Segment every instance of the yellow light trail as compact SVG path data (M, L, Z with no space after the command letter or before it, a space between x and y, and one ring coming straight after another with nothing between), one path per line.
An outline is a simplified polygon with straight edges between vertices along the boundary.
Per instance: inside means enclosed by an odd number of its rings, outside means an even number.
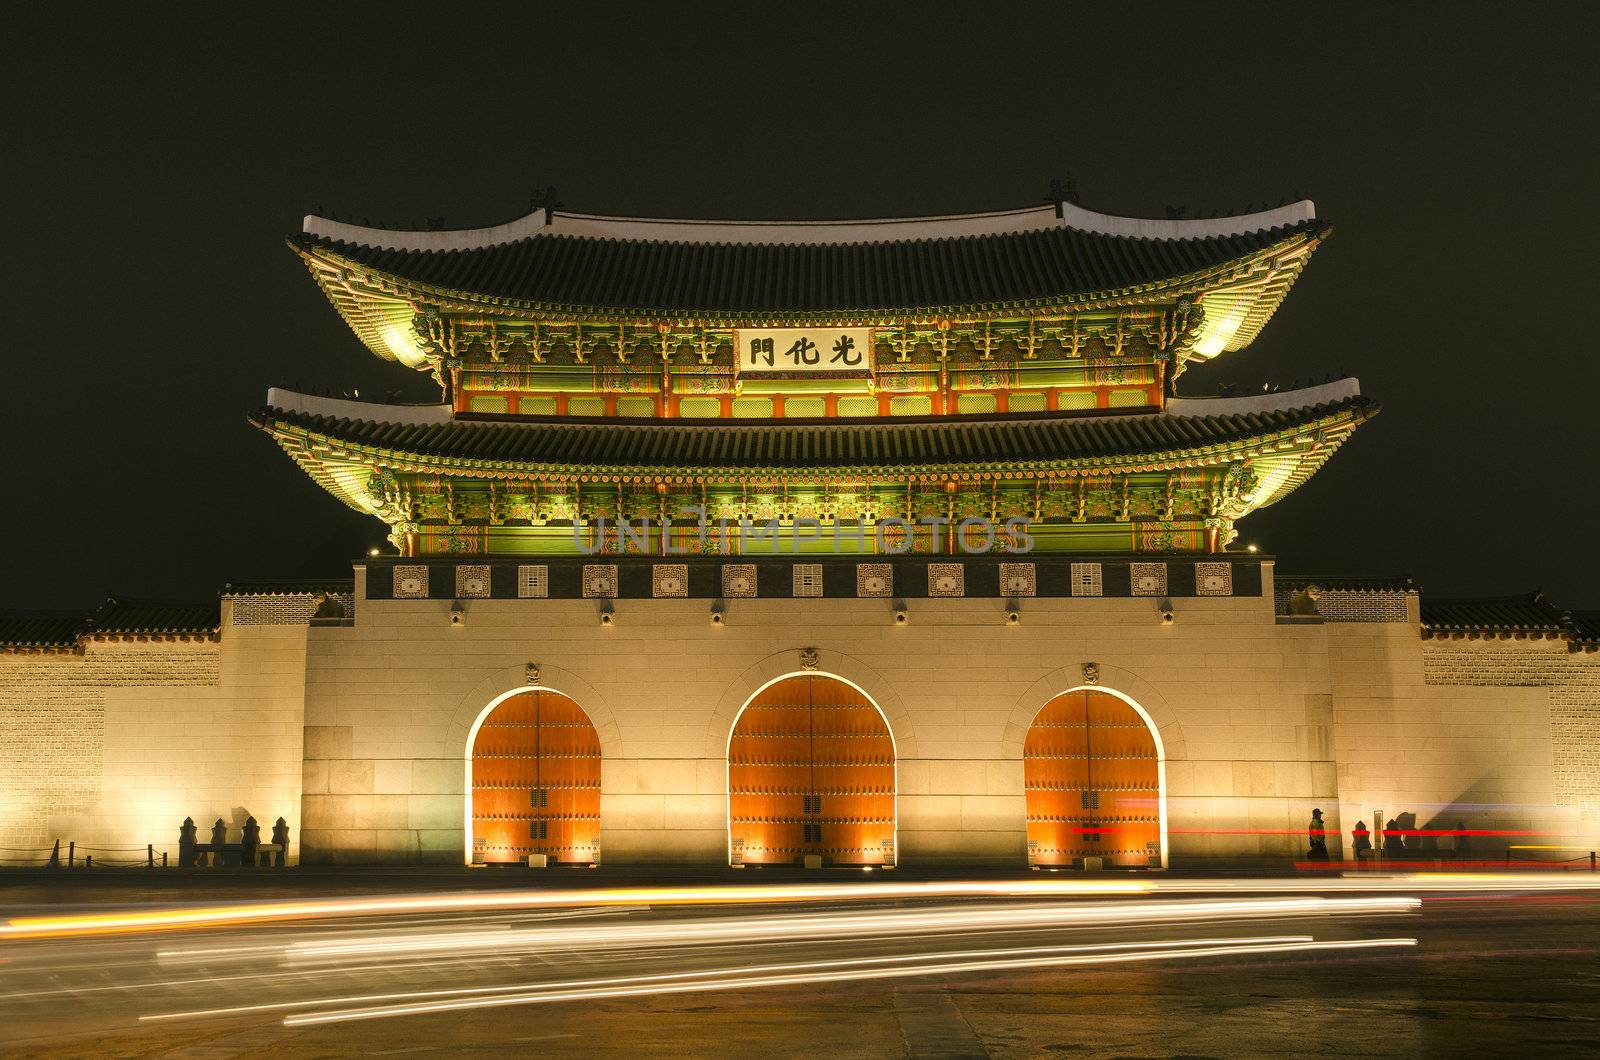
M1249 893L1310 893L1334 891L1410 891L1433 892L1551 890L1588 890L1600 888L1600 879L1572 874L1480 873L1462 874L1396 873L1391 875L1368 871L1333 879L1066 880L1062 879L911 883L861 882L857 883L642 887L558 890L523 890L471 895L413 895L377 898L346 898L189 907L101 914L75 914L13 918L0 927L0 941L215 927L250 923L399 914L626 905L728 905L818 902L856 902L900 899L1012 897L1093 897L1168 894Z

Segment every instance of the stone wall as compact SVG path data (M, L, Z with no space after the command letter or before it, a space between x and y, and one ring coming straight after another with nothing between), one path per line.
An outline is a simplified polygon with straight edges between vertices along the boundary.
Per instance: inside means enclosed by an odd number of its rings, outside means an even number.
M284 626L234 629L225 621L220 641L89 642L77 653L0 655L0 848L0 862L43 856L55 840L102 852L98 861L134 860L147 843L175 854L179 823L192 815L205 835L214 819L223 817L234 841L246 817L254 814L266 832L280 814L293 824L299 817L305 628Z
M1414 814L1417 828L1450 829L1460 823L1472 829L1571 833L1578 817L1557 807L1551 699L1546 689L1527 683L1497 679L1490 670L1456 666L1454 673L1476 672L1477 683L1440 684L1435 678L1450 666L1441 667L1439 642L1422 641L1415 623L1327 625L1342 817L1350 825L1358 815L1370 823L1377 812L1385 821L1402 813ZM1497 838L1474 839L1473 854L1500 857L1508 843L1541 844L1552 840ZM1454 842L1442 839L1431 845L1447 851Z
M1553 798L1558 805L1578 812L1581 834L1600 831L1600 653L1569 652L1564 642L1552 640L1432 640L1422 643L1424 677L1429 685L1463 688L1542 688L1548 703Z
M764 683L800 669L800 648L817 647L820 671L856 683L882 708L897 743L901 862L1022 865L1026 856L1021 752L1029 720L1052 696L1083 684L1083 662L1097 662L1100 683L1139 704L1154 721L1165 750L1170 850L1174 863L1296 852L1312 806L1336 804L1332 702L1323 627L1277 625L1269 587L1266 597L1181 599L1174 624L1164 625L1151 598L1025 600L1021 625L1007 626L1003 600L912 599L906 626L894 625L891 601L863 599L729 600L724 625L712 625L706 600L615 600L613 625L601 627L599 600L464 600L465 623L451 625L448 600L362 600L357 625L309 631L306 674L305 855L308 861L461 861L465 856L467 738L473 724L493 699L524 684L527 663L539 664L541 685L571 696L594 720L601 742L604 860L722 863L727 857L726 745L737 712Z

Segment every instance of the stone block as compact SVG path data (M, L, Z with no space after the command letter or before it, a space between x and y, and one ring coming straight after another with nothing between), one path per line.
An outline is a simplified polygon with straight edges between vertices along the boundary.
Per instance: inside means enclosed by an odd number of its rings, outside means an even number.
M899 825L902 830L937 831L959 831L962 826L960 797L944 795L902 795L899 800Z
M328 778L328 793L333 794L372 794L374 790L374 763L369 760L336 760L329 761Z
M454 827L459 830L465 827L465 804L462 796L413 794L405 797L407 827L420 830L447 829Z
M1270 796L1277 795L1274 762L1233 762L1234 781L1232 788L1234 794L1240 796Z
M372 763L372 793L377 794L410 794L413 790L413 763L409 760L379 760Z
M987 784L986 762L966 760L943 760L929 763L929 793L939 795L981 795L986 792Z
M1274 773L1274 794L1288 797L1309 798L1314 794L1311 772L1311 764L1307 762L1280 762L1273 763Z
M642 794L687 794L695 792L697 777L697 760L675 759L648 759L637 761L637 793Z
M638 761L631 759L601 758L601 775L602 791L606 793L629 794L637 793Z
M306 725L304 729L304 754L307 759L348 759L352 756L353 730L349 725L338 726Z
M1021 760L998 760L985 763L985 793L992 795L1023 795L1025 791L1024 764Z
M314 760L308 759L303 762L302 777L303 791L308 794L324 794L328 792L328 785L329 763L325 760Z
M417 759L412 761L411 792L415 794L453 794L459 796L464 794L465 766L462 759Z

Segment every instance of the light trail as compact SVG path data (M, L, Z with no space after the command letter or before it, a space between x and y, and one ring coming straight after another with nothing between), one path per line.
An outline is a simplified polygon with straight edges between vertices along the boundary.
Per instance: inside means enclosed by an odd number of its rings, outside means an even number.
M907 883L875 882L507 891L493 894L418 895L202 906L105 914L77 914L13 918L0 927L0 942L227 926L256 923L368 916L624 905L729 905L816 902L858 902L909 899L1005 897L1104 897L1167 894L1249 893L1318 893L1330 891L1493 892L1554 889L1589 890L1600 888L1600 878L1567 874L1484 873L1480 874L1386 873L1366 871L1334 879L1091 880L1041 879Z
M1311 942L1312 936L1301 935L1088 944L898 955L783 964L585 980L519 984L515 988L524 991L606 987L640 983L703 979L719 976L764 974L879 964L942 961L966 957L1013 957L1025 954L1108 952L1150 949L1160 947L1174 949L1223 945L1260 945ZM139 1016L141 1023L237 1015L258 1012L324 1005L366 1003L404 999L504 993L509 989L505 983L497 986L428 990L266 1003Z
M1117 953L1103 953L956 962L899 967L755 975L734 979L719 978L685 982L525 992L478 997L292 1015L284 1018L283 1025L294 1027L519 1005L751 989L774 986L815 985L825 983L949 975L1083 965L1129 963L1185 958L1404 948L1418 944L1414 937L1328 942L1304 941L1249 945L1241 944Z
M736 918L483 933L461 932L432 936L409 935L376 939L294 944L285 953L291 962L357 957L395 957L447 953L659 946L693 946L793 939L915 937L963 932L1047 927L1051 928L1292 917L1408 913L1421 907L1415 897L1366 897L1344 898L1296 897L1088 903L1039 903L993 907L946 906L923 910L820 914L766 919Z

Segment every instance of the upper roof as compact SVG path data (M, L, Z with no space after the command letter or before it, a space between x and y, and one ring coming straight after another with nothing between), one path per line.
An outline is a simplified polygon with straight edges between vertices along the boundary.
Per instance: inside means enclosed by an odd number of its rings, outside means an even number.
M838 222L751 222L638 220L540 211L504 226L455 232L394 232L308 217L293 244L313 267L333 274L317 277L344 312L360 311L343 305L349 270L366 270L384 277L391 296L395 283L435 294L548 314L767 321L822 317L868 321L925 314L989 314L1125 296L1190 278L1227 274L1262 255L1283 253L1285 267L1274 272L1270 299L1257 290L1213 309L1236 312L1226 347L1237 348L1253 337L1326 229L1309 201L1235 218L1160 221L1111 217L1072 206L933 218Z
M1085 233L1156 240L1188 240L1241 235L1257 231L1302 224L1316 219L1315 204L1308 199L1271 209L1226 217L1150 219L1119 216L1089 210L1070 202L1009 210L909 218L798 221L756 220L752 221L633 218L537 208L521 218L499 225L465 229L403 230L352 224L312 214L304 216L302 230L305 236L380 249L408 251L469 251L538 237L571 236L613 240L696 244L719 243L758 245L833 244L843 245L935 240L1042 230L1065 227Z

